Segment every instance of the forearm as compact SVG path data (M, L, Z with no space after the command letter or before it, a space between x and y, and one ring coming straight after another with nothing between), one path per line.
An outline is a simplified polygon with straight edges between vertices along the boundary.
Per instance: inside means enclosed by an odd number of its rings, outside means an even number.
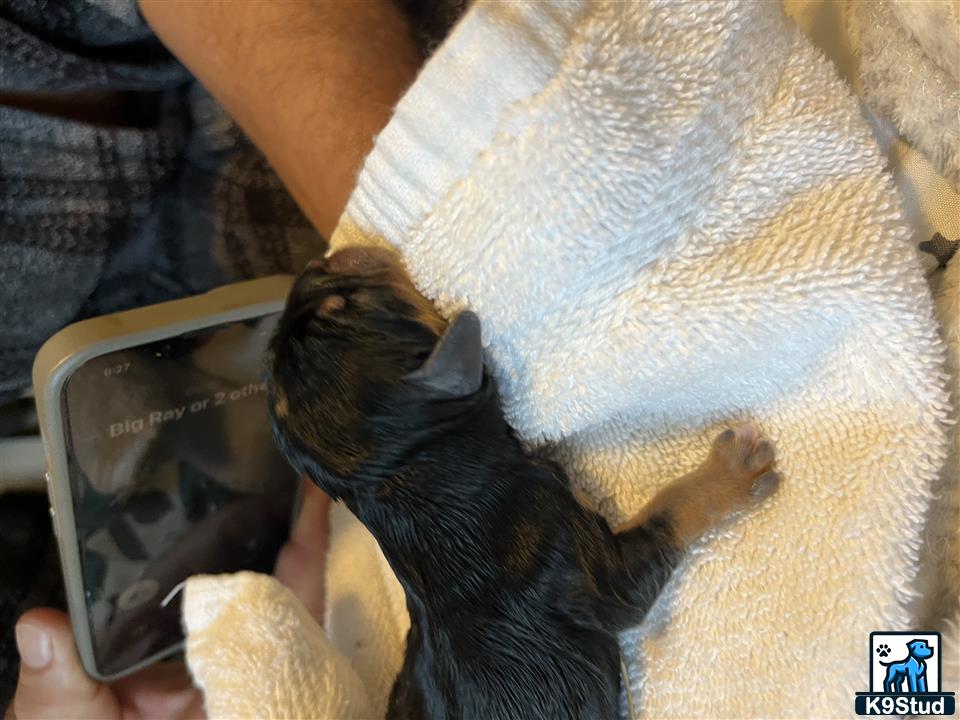
M404 18L389 0L312 2L303 0L178 0L141 0L141 10L159 37L225 107L268 158L298 203L320 232L329 238L352 190L361 165L376 136L389 119L394 105L415 76L421 61Z

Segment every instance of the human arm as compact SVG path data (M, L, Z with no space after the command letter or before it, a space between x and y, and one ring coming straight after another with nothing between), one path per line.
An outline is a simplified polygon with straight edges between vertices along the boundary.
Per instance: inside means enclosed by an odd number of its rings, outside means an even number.
M395 104L415 76L421 61L405 18L389 0L331 2L195 0L141 0L140 9L162 41L224 106L266 156L309 219L324 236L329 238L352 190L360 167L376 136L389 119Z

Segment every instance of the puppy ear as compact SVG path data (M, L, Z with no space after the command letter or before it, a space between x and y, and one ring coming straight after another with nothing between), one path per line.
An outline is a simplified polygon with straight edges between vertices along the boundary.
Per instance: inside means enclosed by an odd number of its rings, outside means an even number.
M449 325L430 355L419 369L407 375L404 379L434 392L451 397L466 397L478 391L482 385L483 375L483 354L481 340L481 328L479 318L473 312L465 311L457 315Z

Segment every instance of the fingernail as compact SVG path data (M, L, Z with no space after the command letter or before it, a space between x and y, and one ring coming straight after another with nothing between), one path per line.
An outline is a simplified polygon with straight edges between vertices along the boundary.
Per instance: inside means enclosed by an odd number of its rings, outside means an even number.
M28 624L17 625L15 632L17 645L22 663L28 667L35 670L42 669L48 665L52 658L52 647L49 635L36 627Z

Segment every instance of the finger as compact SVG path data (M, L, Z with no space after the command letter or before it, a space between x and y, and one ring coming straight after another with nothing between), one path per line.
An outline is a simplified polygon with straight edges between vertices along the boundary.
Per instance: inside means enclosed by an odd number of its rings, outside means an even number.
M329 511L332 500L309 480L304 480L304 489L302 507L293 526L289 540L279 554L275 568L275 575L283 584L289 587L310 613L318 622L322 622L324 609L324 570L329 534Z
M64 613L50 609L33 609L24 614L17 623L15 633L21 659L19 680L13 703L14 714L18 720L27 720L33 718L61 718L109 720L121 717L120 707L116 697L108 687L91 679L83 669L74 642L69 620Z
M118 681L110 685L124 711L124 717L177 719L182 718L205 718L201 692L195 687L184 663L177 661L168 661L159 663Z

